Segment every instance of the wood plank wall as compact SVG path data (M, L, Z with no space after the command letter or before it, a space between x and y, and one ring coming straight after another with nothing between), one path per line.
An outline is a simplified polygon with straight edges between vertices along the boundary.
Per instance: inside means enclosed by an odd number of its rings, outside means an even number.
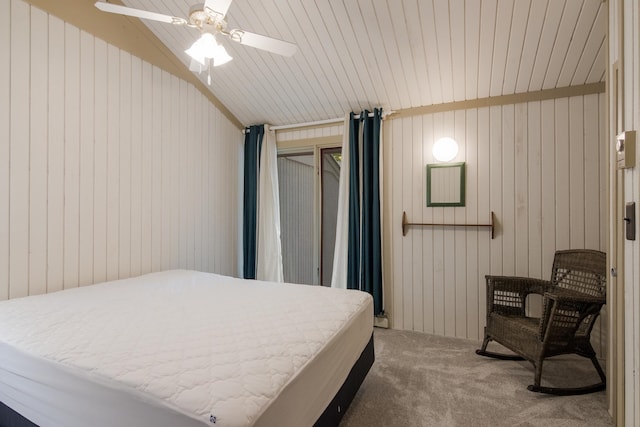
M390 205L391 255L391 282L385 303L393 328L411 330L477 340L481 338L486 316L485 274L499 274L549 278L554 250L582 247L606 251L607 213L606 188L607 184L605 130L606 104L604 93L575 97L422 115L387 121L384 126L385 164L389 192L384 196ZM453 208L426 208L426 164L434 162L431 151L432 144L441 136L455 137L461 149L455 161L466 161L466 206ZM405 210L410 222L441 223L488 223L491 211L495 212L497 226L495 239L491 240L488 228L411 227L406 237L402 237L401 218ZM605 327L599 328L594 335L603 356Z
M384 191L383 198L388 205L389 252L384 255L386 260L385 307L393 328L478 340L482 337L486 313L485 274L521 275L548 279L555 249L588 248L607 251L607 169L605 116L607 99L603 93L575 97L411 116L385 120L383 125ZM434 162L431 151L432 144L441 136L455 137L461 150L454 161L466 161L466 206L455 208L426 208L426 164ZM497 222L496 237L492 241L487 228L412 227L406 236L402 237L401 218L404 210L411 222L488 223L491 210L495 212ZM300 129L278 140L314 138L342 132L341 126L322 129ZM606 311L592 334L599 354L604 357ZM540 301L532 300L531 311L539 310Z
M64 22L18 0L0 3L0 188L0 299L21 297L172 268L187 268L233 275L237 272L237 183L238 159L241 132L191 85Z

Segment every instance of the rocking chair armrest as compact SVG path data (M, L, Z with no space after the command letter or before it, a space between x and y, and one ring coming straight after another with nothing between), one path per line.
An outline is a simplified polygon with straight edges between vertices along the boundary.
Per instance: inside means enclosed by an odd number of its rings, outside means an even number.
M561 288L556 288L545 293L543 297L543 313L540 324L540 337L544 337L544 341L561 339L568 340L572 340L577 332L588 337L595 321L599 314L602 307L606 302L606 298L602 296L590 295ZM584 319L588 320L585 328L580 325Z
M600 296L590 295L560 288L555 288L555 289L548 291L544 293L544 298L551 299L556 301L560 303L572 303L570 302L579 303L606 304L606 296Z
M544 293L552 289L552 285L550 281L546 280L525 277L511 276L503 276L485 275L488 290L490 288L494 291L503 291L519 293L527 295L533 293L544 295Z
M487 316L493 312L498 312L503 314L524 316L526 297L532 293L543 295L547 291L553 289L550 281L532 278L512 276L501 276L485 275L487 286Z

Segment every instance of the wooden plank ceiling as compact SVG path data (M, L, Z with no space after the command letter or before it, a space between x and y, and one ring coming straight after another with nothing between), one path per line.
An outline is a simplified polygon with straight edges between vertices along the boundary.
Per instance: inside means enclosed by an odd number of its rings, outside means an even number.
M340 117L346 112L381 106L387 111L598 82L605 80L606 30L606 3L600 0L234 0L227 14L228 28L239 28L296 43L300 49L292 58L286 58L235 43L224 37L217 36L234 60L212 70L211 92L244 124L269 123L273 125L293 124ZM186 65L190 59L184 52L198 36L197 30L149 21L144 22ZM199 0L122 0L128 6L187 18L190 6Z

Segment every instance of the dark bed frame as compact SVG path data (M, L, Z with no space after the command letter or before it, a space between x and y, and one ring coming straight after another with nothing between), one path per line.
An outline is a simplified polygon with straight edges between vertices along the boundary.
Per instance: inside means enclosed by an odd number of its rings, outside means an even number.
M330 403L315 423L313 427L337 427L367 374L375 359L374 352L373 334L368 343L358 359L352 368L347 378ZM1 402L0 403L0 427L39 427Z
M374 352L373 333L370 340L351 370L347 378L333 399L313 426L316 427L327 427L338 426L344 414L352 401L370 369L375 359Z

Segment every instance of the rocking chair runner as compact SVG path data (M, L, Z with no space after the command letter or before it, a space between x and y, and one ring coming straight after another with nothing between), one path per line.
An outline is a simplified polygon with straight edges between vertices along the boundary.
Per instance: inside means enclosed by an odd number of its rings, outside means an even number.
M529 360L535 367L534 384L527 387L530 391L560 395L584 394L604 390L606 386L606 378L590 342L590 333L603 305L606 301L606 254L595 250L567 250L555 252L551 281L521 277L487 276L487 323L482 348L477 350L476 354L507 360ZM590 359L601 378L601 383L575 388L542 387L540 383L544 359L563 354L576 354ZM533 293L543 294L543 312L541 318L527 317L525 311L526 296ZM518 355L506 355L486 351L487 345L493 339Z

